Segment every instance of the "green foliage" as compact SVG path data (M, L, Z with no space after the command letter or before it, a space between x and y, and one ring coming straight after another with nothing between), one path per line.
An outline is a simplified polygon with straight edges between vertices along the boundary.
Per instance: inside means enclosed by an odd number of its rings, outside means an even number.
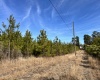
M79 48L80 43L79 42L79 38L80 37L76 36L76 46L78 46Z
M99 47L100 43L100 37L96 37L95 39L94 37L93 43L94 45L98 45Z
M94 39L98 37L100 38L100 32L94 31L93 30L92 37Z
M88 35L84 35L84 44L90 45L91 43L91 36Z
M96 56L94 57L99 57L100 59L100 32L94 31L92 34L91 40L92 38L91 43L92 41L91 45L85 45L85 50L91 55Z
M0 29L0 59L7 58L14 59L20 56L27 57L31 56L33 55L37 57L40 56L54 56L67 54L73 52L74 50L73 44L70 44L62 43L60 39L58 39L57 35L53 41L49 40L48 41L47 35L45 30L40 30L40 33L38 37L37 36L37 40L33 40L30 30L29 32L28 29L23 37L19 29L20 25L18 24L20 23L16 24L16 21L14 17L13 16L12 14L7 20L8 20L8 25L5 25L4 21L2 24L2 29ZM78 36L77 39L79 39ZM79 44L78 42L77 44ZM79 43L79 40L78 41Z
M93 45L90 45L86 46L85 50L91 55L96 56L94 57L99 57L100 59L100 46Z
M30 31L27 30L24 37L23 38L23 43L22 50L22 54L25 56L31 56L32 55L33 47L32 48L33 44L32 40L33 42L33 40L31 36L31 35Z
M21 34L20 31L18 31L20 24L19 26L19 22L17 25L15 20L12 14L9 18L8 20L7 18L9 25L5 25L4 22L2 24L4 31L2 31L2 34L1 39L3 43L3 48L4 46L3 50L6 55L10 58L11 58L15 57L13 56L16 49L20 50L19 49L19 47L17 43L20 43L18 42L19 40L19 35L21 38ZM19 54L17 51L16 54Z
M72 43L75 44L73 43L77 44L75 45L79 47L80 43L79 42L79 37L77 35L74 40L74 38L72 38Z
M100 32L94 31L92 34L92 42L94 45L98 45L99 47L100 43Z
M46 31L42 30L40 30L40 33L38 37L37 38L37 43L38 47L37 45L37 51L40 53L38 54L45 55L46 54L48 45L47 46L48 42L47 35L46 36Z
M54 48L53 53L56 53L56 55L59 55L60 50L59 49L60 45L60 41L57 36L56 36L53 42L53 50Z

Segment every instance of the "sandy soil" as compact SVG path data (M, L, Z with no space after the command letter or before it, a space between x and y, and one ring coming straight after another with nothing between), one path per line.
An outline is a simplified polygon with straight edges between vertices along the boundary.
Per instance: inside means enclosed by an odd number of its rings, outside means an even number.
M43 57L39 58L31 57L26 59L22 58L20 58L15 60L9 61L11 60L4 60L1 62L0 63L0 80L100 80L100 61L97 60L86 54L85 53L83 50L79 50L81 51L77 51L77 53L76 57L74 53L73 53L61 56L52 57L46 58L41 58Z

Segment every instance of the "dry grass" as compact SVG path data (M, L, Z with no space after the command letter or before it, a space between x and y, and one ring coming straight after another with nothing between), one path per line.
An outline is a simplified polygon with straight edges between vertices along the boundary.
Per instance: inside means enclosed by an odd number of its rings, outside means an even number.
M25 58L21 58L14 60L11 61L9 60L2 61L0 64L0 80L15 80L13 79L22 80L20 79L27 80L67 80L65 79L70 80L83 80L81 79L85 77L83 75L84 71L84 67L80 66L82 58L84 51L78 51L78 53L76 58L74 54L68 54L66 55L53 57L45 58L40 57L40 58L31 57L26 59Z
M2 63L0 65L1 65L0 68L0 78L3 79L11 79L16 78L21 76L21 77L29 72L29 71L34 70L35 70L35 68L41 67L45 67L50 65L54 65L58 63L60 63L64 61L64 56L61 56L60 57L50 58L38 58L32 57L25 59L26 58L21 58L14 60L10 60L12 61L8 60L2 61ZM69 57L67 56L65 56L65 57Z
M99 69L100 65L100 60L99 62L98 58L94 58L90 56L89 59L91 67L92 68L94 69L95 68Z
M96 58L92 58L91 56L89 57L90 65L92 70L91 71L92 75L96 78L98 78L98 80L100 80L100 61Z

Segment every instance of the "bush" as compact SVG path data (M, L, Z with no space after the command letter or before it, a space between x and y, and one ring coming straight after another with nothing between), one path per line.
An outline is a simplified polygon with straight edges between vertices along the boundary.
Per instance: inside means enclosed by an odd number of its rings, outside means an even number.
M85 48L86 52L95 57L99 57L100 59L100 46L94 45L87 45Z

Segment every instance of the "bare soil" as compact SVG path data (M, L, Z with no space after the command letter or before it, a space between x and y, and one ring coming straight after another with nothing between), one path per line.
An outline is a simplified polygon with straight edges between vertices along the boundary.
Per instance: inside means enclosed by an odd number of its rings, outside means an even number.
M66 55L53 57L43 58L42 57L40 58L31 57L26 59L22 58L21 58L14 60L4 60L1 62L0 63L0 80L100 80L100 61L96 59L95 59L88 55L82 50L78 51L77 52L76 57L74 53L68 54Z

